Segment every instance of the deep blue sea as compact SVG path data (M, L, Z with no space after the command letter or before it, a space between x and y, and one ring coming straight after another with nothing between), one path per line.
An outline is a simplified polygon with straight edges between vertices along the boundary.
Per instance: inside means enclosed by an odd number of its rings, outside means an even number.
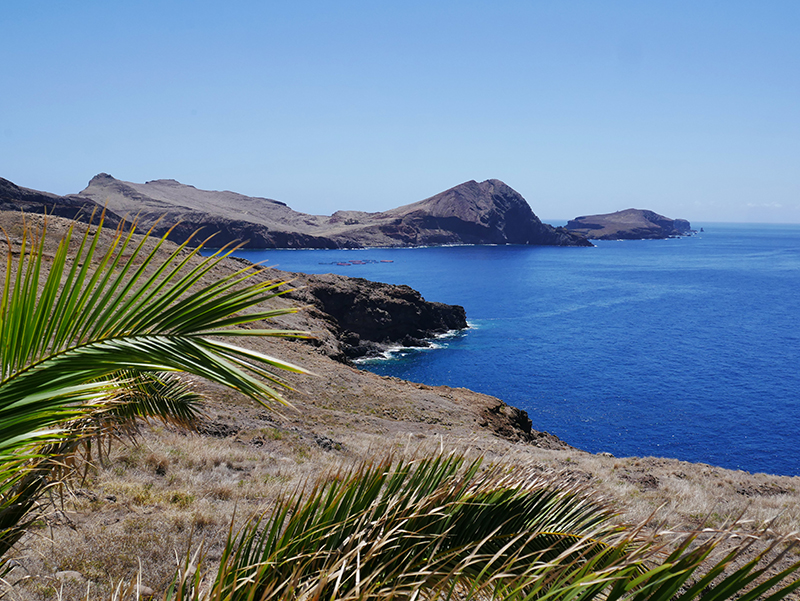
M550 431L574 446L593 452L670 457L756 472L800 476L800 225L694 224L706 231L691 237L665 240L597 242L596 248L481 246L337 251L299 250L238 251L238 255L291 271L340 274L413 286L428 300L464 305L472 329L439 341L434 349L397 351L391 359L362 364L363 369L433 385L444 384L488 393L529 412L535 429ZM332 263L354 260L394 262L341 266Z

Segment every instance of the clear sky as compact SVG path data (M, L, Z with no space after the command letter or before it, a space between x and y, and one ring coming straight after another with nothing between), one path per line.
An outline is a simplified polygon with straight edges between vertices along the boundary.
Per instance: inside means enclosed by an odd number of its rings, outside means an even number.
M637 207L692 221L746 221L800 223L800 1L782 1L570 1L373 1L3 0L0 15L0 175L20 185L61 194L78 192L99 171L133 182L169 177L204 189L222 189L278 199L305 213L327 214L339 209L377 211L420 200L467 180L501 179L524 195L539 217L557 219Z

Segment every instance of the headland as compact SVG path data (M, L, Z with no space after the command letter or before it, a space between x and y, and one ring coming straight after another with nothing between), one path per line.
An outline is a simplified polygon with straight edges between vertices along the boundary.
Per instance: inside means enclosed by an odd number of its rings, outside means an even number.
M650 210L634 209L627 209L612 213L578 217L568 222L566 229L574 233L582 235L589 239L604 240L662 239L687 235L692 233L690 222L684 219L672 219L658 214Z

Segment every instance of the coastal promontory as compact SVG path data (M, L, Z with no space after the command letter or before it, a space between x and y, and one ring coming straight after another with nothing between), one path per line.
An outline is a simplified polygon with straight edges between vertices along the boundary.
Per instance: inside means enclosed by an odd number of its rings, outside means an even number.
M221 245L235 240L245 241L248 248L338 248L403 247L464 244L507 244L573 246L592 246L585 237L541 222L521 195L500 180L469 181L423 200L382 212L338 211L329 216L311 215L295 211L282 202L266 198L248 196L228 191L207 191L169 179L135 183L123 181L103 173L94 177L80 194L67 197L72 202L82 199L105 207L117 215L137 216L142 226L150 227L160 219L164 227L178 223L170 237L180 242L197 229L202 228L202 238L215 232L214 245Z
M423 347L429 344L426 339L454 330L460 330L468 327L465 310L462 306L426 301L419 292L406 285L393 285L333 274L313 275L297 273L291 274L292 290L285 296L306 305L307 310L315 310L328 321L328 327L336 336L336 350L328 353L331 357L342 360L379 355L390 346L404 346Z
M662 239L687 235L692 232L689 221L682 219L672 219L649 210L633 209L628 209L612 213L578 217L568 222L566 229L574 233L580 234L589 239L604 240Z

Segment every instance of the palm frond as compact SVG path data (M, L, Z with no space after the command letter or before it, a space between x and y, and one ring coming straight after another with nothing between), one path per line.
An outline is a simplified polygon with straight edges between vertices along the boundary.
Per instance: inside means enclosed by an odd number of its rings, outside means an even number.
M40 231L25 225L17 254L7 235L8 250L0 304L0 557L27 525L26 517L56 472L79 447L97 437L128 429L134 419L153 417L188 426L197 414L197 396L168 374L175 371L193 374L235 389L264 404L287 404L279 390L291 388L275 371L307 372L296 365L219 340L226 336L306 336L301 332L240 327L296 311L295 307L264 310L257 306L279 295L282 281L259 281L260 268L253 264L216 278L211 272L234 250L226 247L207 257L200 256L201 245L189 250L187 243L166 251L166 237L135 236L136 223L109 233L102 228L102 215L96 228L89 227L76 239L74 222L49 257L47 219Z
M68 474L72 474L80 459L85 466L91 461L94 449L101 453L103 441L110 436L135 435L137 421L155 419L186 428L193 427L199 414L200 397L184 381L173 374L156 374L121 371L115 375L115 382L109 390L109 397L76 418L60 424L56 439L32 449L24 462L18 457L11 477L4 479L0 491L0 558L22 536L39 514L33 511L48 488L56 484L61 485Z
M137 242L133 230L118 230L105 240L101 223L92 234L88 228L76 246L73 240L74 224L60 242L45 275L44 263L46 230L36 235L27 227L16 262L9 247L5 285L0 306L0 423L4 428L0 454L5 459L39 435L42 429L66 420L106 396L113 374L122 368L152 372L185 371L238 390L264 403L285 403L278 390L289 386L273 370L305 371L301 368L259 353L221 342L219 336L301 336L305 334L283 330L241 329L237 327L288 313L297 309L252 310L258 305L278 295L281 282L250 280L260 271L254 264L209 282L203 280L231 251L224 249L206 258L198 257L199 248L188 250L185 243L166 254L163 249L167 236L152 242L146 236Z
M734 561L748 554L747 541L719 559L709 559L721 538L693 532L673 546L659 538L643 539L637 531L617 525L609 508L581 491L552 482L465 462L461 456L439 456L412 462L386 460L322 480L307 494L286 498L261 518L248 523L236 536L230 536L212 587L201 595L196 588L184 588L184 598L223 599L396 599L621 600L652 601L743 598L751 601L769 592L776 601L800 587L797 575L800 561L770 575L768 558L788 542L779 538L741 566L731 570Z
M353 474L339 475L313 489L304 501L289 499L277 505L270 515L248 525L228 546L214 588L219 598L262 598L266 596L305 598L372 598L407 597L427 590L442 594L448 587L513 581L525 566L589 562L601 565L611 559L615 548L609 543L619 532L607 508L572 491L557 490L539 480L502 476L497 468L481 471L480 461L466 465L462 457L437 457L393 466L390 460L362 467Z
M120 381L116 397L101 408L101 412L91 415L93 419L110 419L133 423L138 419L147 420L155 419L187 429L193 429L200 414L201 397L186 380L173 373L144 373L127 370L123 370L114 375Z

